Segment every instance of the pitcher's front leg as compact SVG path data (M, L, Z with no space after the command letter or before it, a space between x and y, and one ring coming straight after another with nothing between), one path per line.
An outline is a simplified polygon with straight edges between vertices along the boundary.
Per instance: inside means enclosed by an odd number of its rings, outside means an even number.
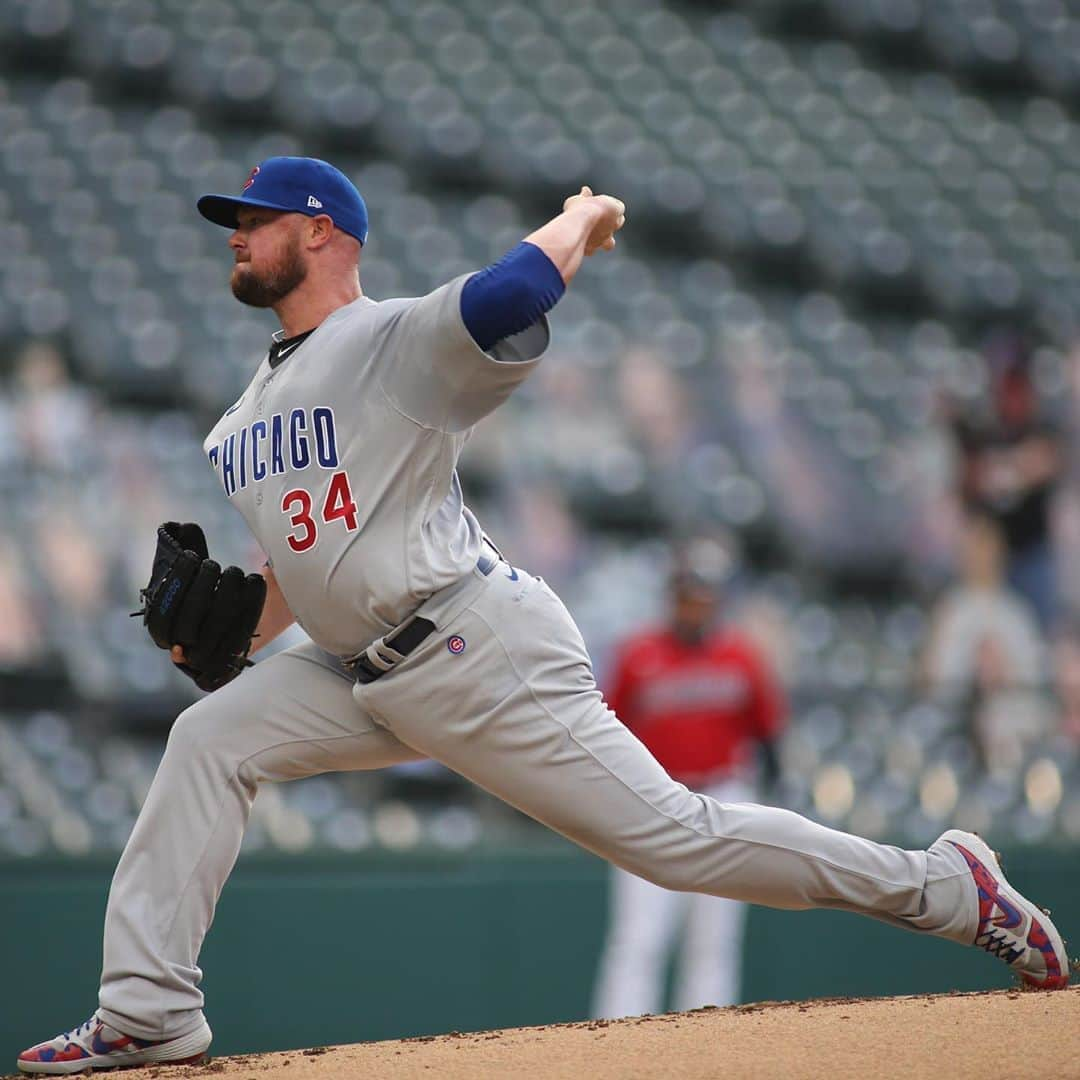
M106 914L99 1017L124 1035L155 1040L180 1036L200 1025L203 1000L198 955L223 885L235 863L259 782L293 779L333 770L370 769L422 757L372 721L351 698L352 681L333 659L311 644L304 644L265 660L184 711L173 726L162 761L113 878Z

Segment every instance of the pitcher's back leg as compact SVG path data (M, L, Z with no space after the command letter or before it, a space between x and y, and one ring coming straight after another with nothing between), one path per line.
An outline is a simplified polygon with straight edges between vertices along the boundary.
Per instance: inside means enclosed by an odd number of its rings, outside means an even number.
M956 853L907 851L827 828L787 810L746 803L720 804L673 781L644 746L608 710L596 688L588 656L575 625L557 597L538 579L512 581L495 571L495 581L449 629L468 646L456 654L438 640L381 680L357 689L358 700L404 741L421 749L523 811L626 870L671 890L702 892L783 908L834 907L869 913L960 940L973 939L977 914L970 873Z

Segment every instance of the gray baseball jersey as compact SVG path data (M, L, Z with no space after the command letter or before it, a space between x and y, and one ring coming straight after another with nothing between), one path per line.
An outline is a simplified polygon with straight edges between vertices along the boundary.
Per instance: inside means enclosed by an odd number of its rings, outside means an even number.
M290 351L265 357L243 395L218 421L204 444L211 465L267 555L289 607L312 639L332 653L350 655L404 620L427 596L457 581L476 565L481 543L481 527L464 503L455 465L473 424L500 404L533 368L550 340L546 318L486 353L474 343L460 315L460 295L466 275L421 298L378 302L362 297L336 311Z

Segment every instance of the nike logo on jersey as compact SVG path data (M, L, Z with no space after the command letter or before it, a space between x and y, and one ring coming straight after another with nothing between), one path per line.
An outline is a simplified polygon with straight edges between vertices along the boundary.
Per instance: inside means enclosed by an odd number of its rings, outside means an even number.
M240 406L243 402L244 398L243 395L238 401L231 406L225 411L224 416L230 415L236 411Z
M519 576L515 568L511 567L508 567L509 571L506 576L512 581L515 581L519 580Z
M314 328L287 339L274 339L268 351L268 361L271 369L275 369L314 332Z
M282 360L288 356L299 347L302 341L298 341L282 346L277 352L276 357L278 360Z

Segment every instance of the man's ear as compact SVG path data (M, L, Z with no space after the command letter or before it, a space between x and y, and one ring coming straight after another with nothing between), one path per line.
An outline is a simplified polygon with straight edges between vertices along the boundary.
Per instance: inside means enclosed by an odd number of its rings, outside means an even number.
M328 242L334 233L334 224L329 215L321 214L310 218L308 226L308 247L317 248L322 246Z

